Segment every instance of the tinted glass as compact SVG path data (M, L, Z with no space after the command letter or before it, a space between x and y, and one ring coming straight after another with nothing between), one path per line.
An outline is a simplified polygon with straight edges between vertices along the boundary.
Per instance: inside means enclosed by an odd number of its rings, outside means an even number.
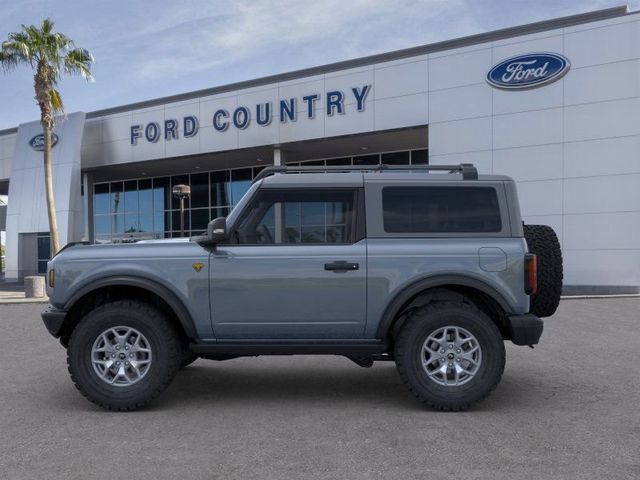
M373 155L368 155L356 157L353 158L353 164L356 165L378 165L380 162L380 157L377 153Z
M170 208L171 194L170 195L169 177L162 177L160 178L153 178L153 209L157 212L165 210Z
M37 243L38 259L45 260L50 259L51 250L50 241L50 237L37 237Z
M137 180L124 182L124 211L129 212L136 212L139 210L138 191Z
M124 211L123 182L111 182L111 213L120 213Z
M326 165L328 166L335 165L333 166L338 166L351 165L351 157L344 157L346 158L342 158L330 159L326 160Z
M202 173L200 174L193 174L190 176L191 184L191 208L205 207L209 206L209 173Z
M391 165L409 165L410 161L410 152L406 151L401 152L397 152L387 153L382 154L381 159L381 163Z
M209 220L209 208L203 209L195 209L191 210L191 224L192 230L197 231L202 231L206 230Z
M267 244L282 243L286 244L307 243L348 243L351 238L354 198L354 192L347 190L333 190L319 191L262 192L249 208L240 223L238 230L238 238L242 244Z
M392 233L483 233L502 231L499 206L495 189L490 187L445 187L434 186L430 187L383 187L383 215L385 232Z
M246 169L232 170L231 173L231 193L233 205L237 204L247 191L251 185L252 175L252 171L251 167Z
M38 261L38 273L42 274L46 274L47 265L47 261Z
M223 171L219 172L211 172L211 206L226 206L231 205L230 184L230 175L228 171Z
M181 222L180 217L181 211L172 211L172 229L179 232L181 229ZM190 225L189 218L190 220L189 212L185 210L184 215L184 225L185 235L189 235Z
M112 215L96 215L94 218L94 226L96 235L110 235L111 231L111 223Z
M153 196L152 183L151 178L147 180L140 180L138 183L138 188L139 208L140 212L144 212L148 213L153 211Z
M424 165L428 164L428 150L424 149L425 150L413 150L411 153L411 164L414 165Z
M108 182L103 184L98 184L94 185L94 214L106 214L110 213L109 198L109 186Z

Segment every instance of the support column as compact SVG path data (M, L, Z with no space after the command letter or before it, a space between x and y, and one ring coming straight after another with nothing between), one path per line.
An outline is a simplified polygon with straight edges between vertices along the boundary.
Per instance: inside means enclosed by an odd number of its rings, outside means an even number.
M84 194L83 201L83 208L84 216L83 221L84 229L82 233L82 240L92 242L94 241L93 236L93 183L90 173L84 172L82 177Z
M275 204L274 212L275 216L275 236L274 240L276 244L282 243L283 238L283 224L282 219L283 215L282 204ZM277 145L274 149L274 166L278 166L285 165L284 155L281 149Z
M285 165L284 153L279 147L275 147L274 150L274 166L278 166Z

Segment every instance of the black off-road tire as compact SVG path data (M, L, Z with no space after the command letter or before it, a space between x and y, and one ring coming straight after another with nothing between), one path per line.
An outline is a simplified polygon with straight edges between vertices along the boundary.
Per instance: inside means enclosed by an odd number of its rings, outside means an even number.
M563 268L561 247L555 232L551 227L544 225L524 225L524 234L530 252L537 256L538 272L537 292L530 297L530 312L539 317L551 317L558 308L562 291L563 275Z
M72 380L77 388L88 400L105 409L115 411L131 411L144 406L160 395L169 385L180 368L183 357L183 351L179 336L173 325L161 311L146 303L130 300L122 300L104 304L86 314L80 321L72 333L67 351L67 361ZM94 370L91 359L91 350L96 339L107 329L119 326L132 327L146 337L152 349L152 361L147 372L138 382L128 386L113 386L100 379Z
M495 389L503 374L505 363L505 350L502 335L492 320L474 306L459 302L435 302L418 309L411 314L401 329L395 343L395 361L402 380L412 393L422 402L437 410L448 411L458 411L465 410L485 398ZM429 336L441 328L448 326L455 326L464 328L476 338L481 349L482 359L480 366L474 377L466 383L456 386L447 386L439 385L428 376L422 365L422 346Z

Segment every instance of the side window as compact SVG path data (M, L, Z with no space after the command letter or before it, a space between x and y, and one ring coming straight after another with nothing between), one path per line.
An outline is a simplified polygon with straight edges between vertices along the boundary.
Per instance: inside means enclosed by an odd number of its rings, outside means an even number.
M258 193L256 197L243 215L235 232L238 244L337 244L352 243L354 238L354 203L355 191L349 189L315 190L295 190L264 190Z
M502 228L499 204L496 191L493 187L467 187L430 186L426 187L384 187L382 193L384 230L388 233L481 233L500 232Z

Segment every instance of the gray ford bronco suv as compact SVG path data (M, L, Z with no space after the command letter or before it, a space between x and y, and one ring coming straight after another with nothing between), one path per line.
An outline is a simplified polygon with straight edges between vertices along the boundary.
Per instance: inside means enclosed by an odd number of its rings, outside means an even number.
M69 244L47 264L47 289L51 304L42 315L46 328L67 350L67 363L73 382L87 399L108 410L133 410L155 399L170 383L179 370L198 358L222 361L243 356L309 354L342 355L367 368L377 361L395 361L402 381L419 400L440 410L463 410L486 397L497 385L505 368L505 340L518 345L535 345L542 334L544 317L552 315L557 308L562 282L562 261L557 238L550 227L522 225L515 182L507 176L479 175L471 164L453 166L271 167L264 169L228 217L213 220L204 234L188 239L159 240L113 245Z

